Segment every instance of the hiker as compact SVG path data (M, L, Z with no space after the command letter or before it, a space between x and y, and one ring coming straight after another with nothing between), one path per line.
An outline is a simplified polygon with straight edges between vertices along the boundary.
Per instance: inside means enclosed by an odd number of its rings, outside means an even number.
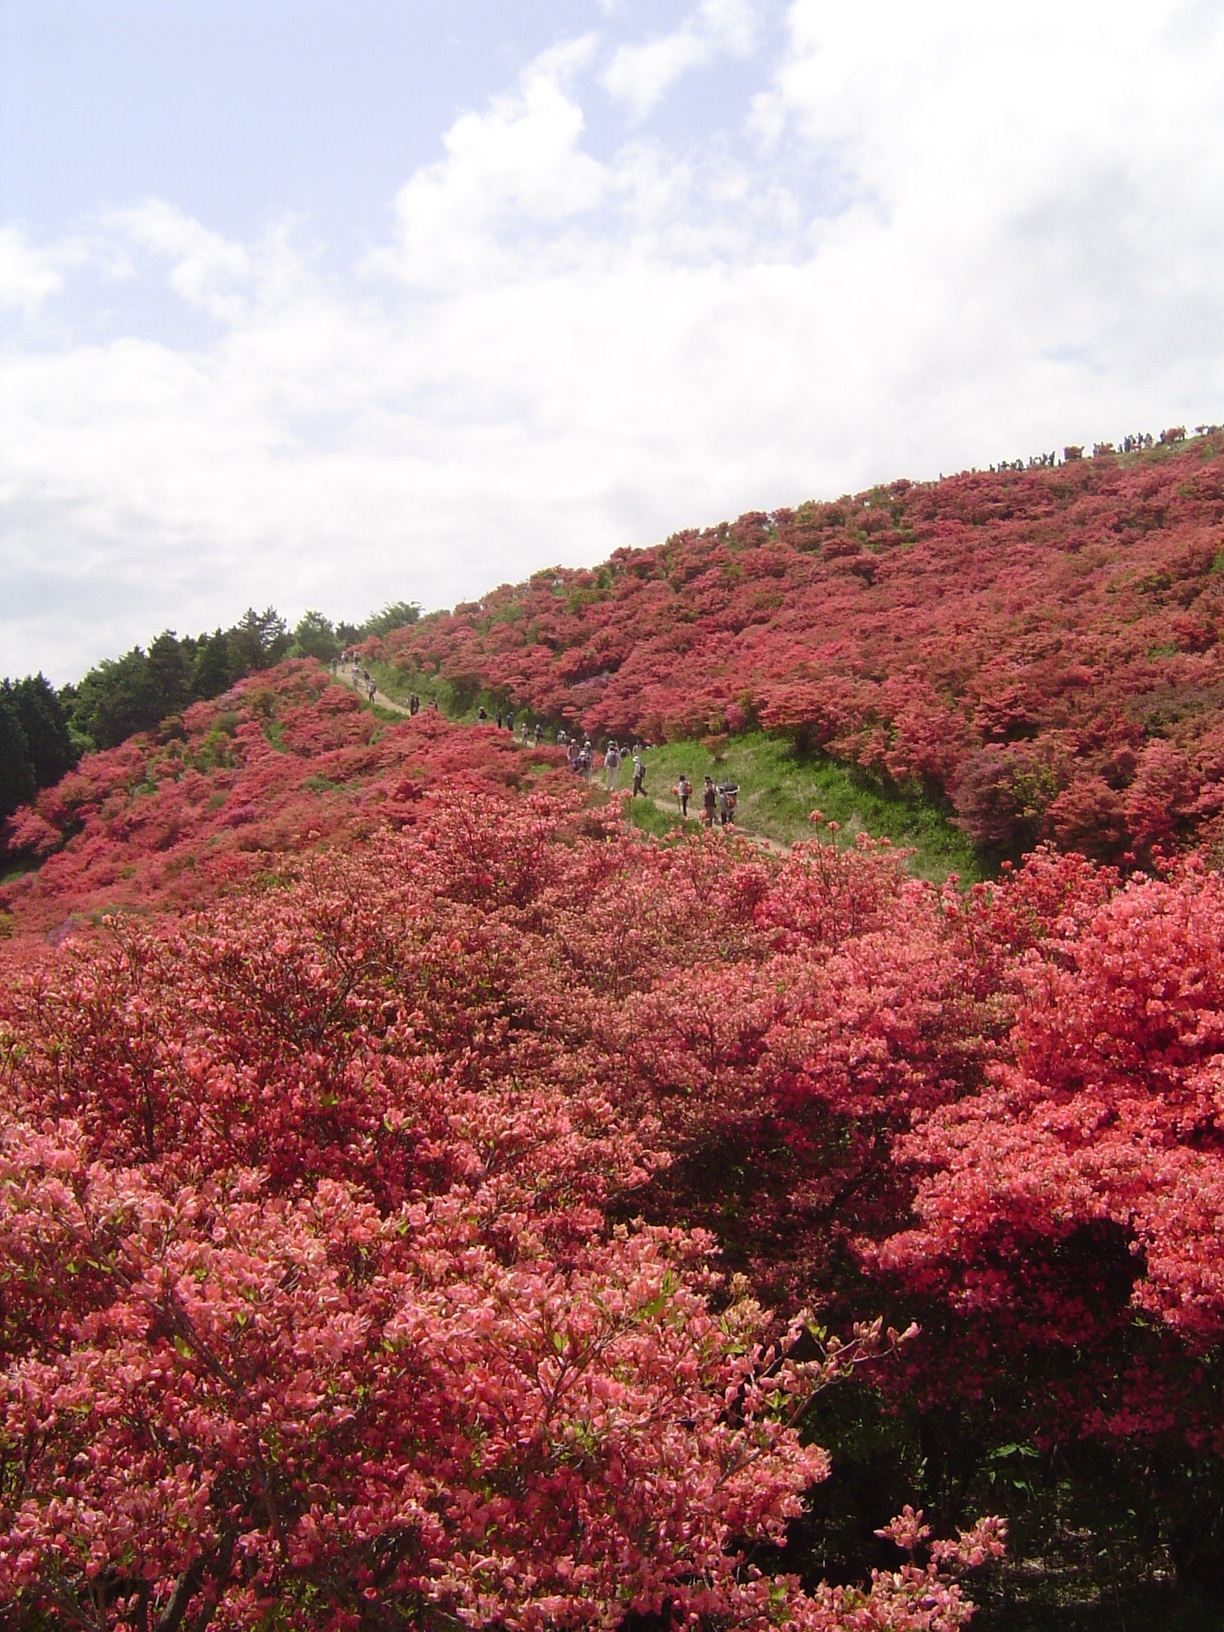
M557 746L565 746L569 740L564 725L557 729L556 740Z
M621 762L621 757L615 740L610 740L604 757L605 779L605 784L607 791L615 791L618 785Z
M488 717L486 709L481 705L478 709L477 716L478 722L482 723L486 722Z
M504 710L498 709L496 716L496 725L498 730L504 729Z
M428 709L428 712L435 714L438 712L438 704L436 698L431 698Z
M570 770L577 774L579 770L581 755L581 750L575 738L571 739L568 745L567 754L567 760Z
M527 718L524 717L521 728L521 740L523 745L527 745L529 740L529 724Z
M372 679L368 681L368 699L370 703L374 703L376 692L376 682Z
M580 753L579 764L580 773L584 780L589 781L593 765L593 752L589 740L584 745Z
M708 828L713 826L718 803L718 796L712 776L708 775L704 779L703 796L703 821Z
M636 798L640 794L645 794L644 784L646 776L646 766L640 751L633 756L633 774L632 797Z
M718 805L720 825L724 827L732 824L736 805L736 797L738 793L738 785L730 781L725 781L718 785Z
M507 712L505 720L505 725L508 732L513 736L514 732L514 717L512 713Z
M541 743L543 732L543 728L541 723L537 722L534 728L534 745L538 748Z
M682 818L687 819L688 801L692 793L692 786L685 773L681 772L673 791L677 798Z

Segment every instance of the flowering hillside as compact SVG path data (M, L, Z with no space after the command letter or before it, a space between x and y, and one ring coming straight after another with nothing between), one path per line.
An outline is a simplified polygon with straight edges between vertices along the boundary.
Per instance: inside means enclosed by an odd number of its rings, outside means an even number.
M1125 825L1099 848L1148 847L1147 872L1047 846L973 890L919 880L884 839L839 846L819 820L785 853L695 823L659 842L631 828L622 805L564 772L559 751L426 713L391 722L309 660L283 663L81 765L12 818L7 845L29 865L0 890L0 1622L15 1632L243 1629L702 1632L953 1632L980 1601L985 1628L1108 1626L1095 1610L1121 1604L1134 1625L1215 1625L1224 1599L1224 887L1203 853L1162 857L1157 840L1212 822L1207 688L1162 693L1197 653L1154 651L1162 591L1088 576L1082 656L1115 606L1116 697L1098 674L1060 690L1034 658L1029 733L986 743L988 656L944 602L973 600L967 543L945 512L962 479L897 500L899 515L839 604L866 640L866 601L919 564L945 591L928 623L897 626L901 670L843 674L866 712L831 736L801 709L792 724L866 763L944 720L930 741L962 756L924 774L965 794L981 755L1031 755L1054 774L1092 708L1124 725L1157 694L1175 698L1111 771ZM696 537L617 562L597 600L558 573L573 627L699 592L649 576L664 561L706 562L709 616L748 592L732 568L774 552L834 591L850 514L801 548L796 515L774 541ZM1013 529L1016 583L1059 553L1031 517L1057 478L1101 510L1109 483L1175 475L1177 519L1115 547L1151 564L1187 542L1223 456L1206 444L1130 466L1105 459L979 480L1029 497ZM463 688L496 683L472 664L565 658L472 610L398 640ZM541 711L587 695L593 721L664 642L663 622L607 678L530 696ZM993 630L1019 665L1025 619L1002 572ZM698 725L774 717L782 679ZM1184 810L1152 766L1203 775ZM561 603L550 579L487 604ZM979 666L939 656L935 614ZM790 610L729 640L780 641ZM716 689L719 646L697 647ZM921 541L922 504L944 515Z
M1212 433L1181 444L1030 469L967 473L927 485L902 481L832 503L813 503L675 536L654 549L620 551L594 571L552 570L386 637L385 652L408 671L442 675L463 695L482 689L595 732L639 733L652 740L761 724L787 731L883 778L950 798L975 843L1016 854L1043 838L1108 859L1137 855L1181 835L1217 836L1224 799L1224 736L1217 720L1224 693L1224 437Z
M133 736L117 748L84 756L78 767L16 814L4 831L11 851L42 862L39 869L0 888L0 907L26 929L68 928L71 918L121 908L144 911L196 905L260 871L261 855L348 845L390 823L410 822L423 791L442 782L454 788L518 787L548 767L547 755L514 751L502 736L456 729L431 713L389 725L361 708L353 690L334 683L314 661L293 661L249 678L217 701L200 703L164 722L158 733Z

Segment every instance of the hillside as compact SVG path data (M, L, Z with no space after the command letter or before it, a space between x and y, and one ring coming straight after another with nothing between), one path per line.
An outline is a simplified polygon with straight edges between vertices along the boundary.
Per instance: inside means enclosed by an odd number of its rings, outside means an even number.
M7 830L12 851L26 860L0 888L0 908L11 930L60 934L111 911L153 913L193 908L254 879L268 858L349 847L390 825L411 825L423 793L442 784L455 792L522 787L550 766L546 755L519 751L492 729L477 733L423 713L412 721L380 719L314 662L299 659L249 677L216 701L198 703L154 733L138 733L116 748L86 755L75 769L17 814Z
M13 872L0 883L0 1624L17 1632L303 1627L308 1632L667 1632L958 1632L978 1602L981 1632L1114 1632L1122 1622L1206 1632L1224 1607L1224 885L1207 852L1151 856L1148 872L1047 848L975 885L916 877L896 844L811 819L797 792L845 790L818 753L789 781L784 740L741 729L756 720L824 744L877 786L882 822L965 795L974 756L1029 757L1076 785L1069 744L1105 713L1097 775L1132 825L1087 850L1213 833L1209 682L1216 649L1153 651L1181 603L1206 621L1215 599L1217 543L1221 449L1201 445L902 491L886 542L869 531L874 494L820 532L810 516L748 521L614 561L602 576L558 573L371 644L455 704L508 692L538 715L633 726L632 677L653 663L674 752L748 753L794 842L770 847L699 823L635 830L631 802L576 780L557 746L528 747L493 724L370 707L315 660L283 661L81 763L12 819ZM1084 615L998 587L990 643L971 622L970 541L995 560L1008 527L1017 584L1108 550L1042 540L1035 516L1068 483L1105 515L1106 489L1172 481L1168 515L1087 575ZM584 648L543 640L537 603L576 641L622 632L620 662L550 693L545 682ZM984 672L1044 652L1014 674L1030 717L988 742ZM1072 651L1115 651L1120 680L1056 686L1055 619ZM976 483L1018 496L1012 517L952 525L948 496ZM1189 775L1195 802L1156 834L1156 790L1154 765ZM731 701L724 665L756 643L780 675ZM882 765L921 730L954 755L937 774ZM835 669L864 710L828 734L809 700L834 695ZM921 581L942 586L931 620L876 627ZM777 718L786 651L807 675L793 721ZM667 666L665 605L679 611L686 661ZM787 599L728 632L765 586ZM795 567L794 581L751 574L768 558ZM722 714L684 715L708 686Z
M1012 856L1045 839L1104 858L1148 857L1156 845L1190 837L1218 843L1224 796L1224 656L1224 436L1216 432L1182 443L1031 468L966 473L927 485L900 481L839 501L746 516L703 532L682 532L656 548L622 551L589 572L556 568L391 634L366 648L412 674L441 678L461 706L483 694L590 731L663 740L760 726L781 730L889 784L947 800L973 843Z

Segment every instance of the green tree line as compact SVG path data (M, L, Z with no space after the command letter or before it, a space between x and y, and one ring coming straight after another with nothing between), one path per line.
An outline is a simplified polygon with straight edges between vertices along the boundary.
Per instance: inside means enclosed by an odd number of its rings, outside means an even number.
M419 606L401 601L387 605L360 624L336 623L314 609L306 612L292 631L274 608L248 609L233 627L181 638L165 630L145 647L137 645L118 659L103 659L78 682L56 690L42 674L0 684L0 821L9 816L41 789L52 785L76 764L83 752L114 747L136 732L152 729L195 702L216 697L250 673L269 668L287 657L313 657L328 663L349 645L417 620Z

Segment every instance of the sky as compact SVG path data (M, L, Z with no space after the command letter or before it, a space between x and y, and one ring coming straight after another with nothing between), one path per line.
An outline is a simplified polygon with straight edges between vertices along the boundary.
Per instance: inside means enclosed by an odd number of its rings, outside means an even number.
M1172 426L1224 420L1224 0L924 0L247 0L0 0L0 675L42 671L59 685L168 627L183 635L234 623L248 605L355 620L393 600L445 607L554 564L578 565L741 514Z

